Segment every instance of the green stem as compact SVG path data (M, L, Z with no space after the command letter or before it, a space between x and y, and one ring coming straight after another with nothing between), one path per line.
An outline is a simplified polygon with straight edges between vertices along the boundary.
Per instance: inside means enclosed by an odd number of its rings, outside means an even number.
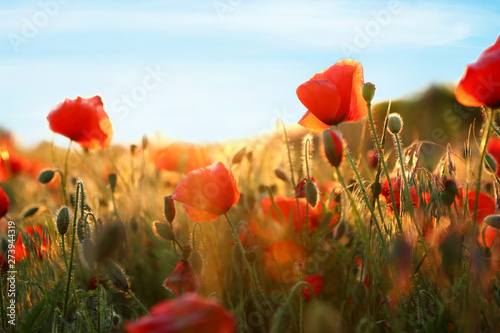
M68 270L67 255L66 256L65 243L65 235L61 235L62 239L62 247L63 257L66 269L67 270Z
M491 126L493 128L493 120L495 109L492 109L488 117L488 121L485 135L483 138L481 146L482 146L482 151L479 163L479 167L475 192L475 199L473 217L473 221L477 220L476 219L478 207L478 202L480 189L482 172L486 151L487 143L489 139ZM486 113L488 108L485 108Z
M226 218L241 251L243 259L247 268L250 279L251 285L251 293L254 304L258 312L265 314L262 308L255 295L255 290L259 291L259 295L264 299L263 295L261 295L257 283L256 283L252 267L246 257L246 252L240 239L227 213L224 213ZM262 325L261 329L265 332L265 328Z
M66 290L62 317L64 321L66 316L67 311L67 307L69 296L70 284L72 279L73 261L75 244L76 234L76 227L78 211L78 206L79 196L82 195L83 197L83 184L80 180L77 184L76 192L75 205L73 222L72 227L72 242L70 256L70 260L68 266L68 273Z
M145 314L149 315L149 311L148 310L138 298L129 290L127 292L128 294L139 306L143 310Z
M379 163L381 163L388 182L389 189L394 212L396 218L400 233L403 234L403 230L402 225L399 214L396 210L396 203L392 184L389 171L386 164L384 156L384 152L381 146L375 127L372 114L371 103L367 103L368 108L368 112L371 129L376 145L379 156Z

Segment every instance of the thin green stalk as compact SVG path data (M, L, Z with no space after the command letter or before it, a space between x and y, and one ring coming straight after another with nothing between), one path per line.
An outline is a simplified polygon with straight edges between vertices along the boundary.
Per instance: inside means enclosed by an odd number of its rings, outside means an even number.
M493 128L493 118L495 113L495 109L492 109L488 117L488 120L485 137L484 135L481 145L482 147L482 152L480 157L478 173L476 187L475 199L473 215L473 221L477 220L476 219L478 207L478 202L480 189L482 172L486 151L487 143L489 139L491 126ZM485 108L486 113L488 108Z
M309 156L310 142L309 138L308 138L305 143L304 152L304 159L305 159L307 178L309 182L311 179L310 174L309 161ZM309 202L306 206L306 213L305 230L305 234L307 238L309 235Z
M73 222L72 227L72 243L70 255L70 260L68 266L69 267L67 281L65 297L62 317L64 321L66 316L67 311L67 307L69 296L70 284L72 279L73 261L75 245L76 233L76 227L78 211L78 204L80 195L84 196L83 191L83 184L80 180L77 184L76 193L75 205Z
M399 214L395 211L396 203L393 188L389 171L385 161L384 155L384 151L382 150L381 146L375 127L372 114L371 103L367 103L369 119L373 136L376 144L378 155L379 153L379 163L381 162L385 174L387 179L392 203L394 210L394 214L396 218L400 233L403 234L403 230L402 225Z
M249 274L251 285L251 291L252 299L257 310L259 312L264 315L264 312L262 308L255 295L254 291L257 290L260 296L264 299L263 295L260 295L260 290L255 279L252 267L246 257L246 252L236 231L227 213L224 213L225 216L236 240L240 249L241 253ZM264 326L262 324L261 329L265 332Z
M63 257L66 269L67 270L68 270L67 255L66 256L65 243L65 235L61 235L62 239L62 247Z
M138 298L129 290L127 292L128 294L139 306L143 310L145 314L149 315L149 311L148 310Z
M65 158L64 169L64 173L63 171L62 175L60 171L61 179L61 183L63 195L63 201L66 206L69 206L69 198L67 194L67 183L68 169L69 159L71 148L71 146L73 142L71 139L66 152Z
M3 297L3 289L2 276L0 276L0 306L1 312L0 312L3 331L7 332L6 325L6 321Z
M307 287L310 293L311 297L314 297L313 289L309 283L305 281L300 281L294 285L287 299L287 304L289 304L294 294L297 289L303 287L303 286ZM299 329L300 333L304 332L303 331L303 300L302 291L299 295Z
M287 148L287 152L289 163L291 178L292 188L295 189L296 183L297 185L295 178L293 169L293 165L291 153L290 148L289 141L285 125L283 121L281 121L285 138L286 148ZM300 207L299 200L295 195L297 210L297 214L299 225L299 234L300 242L302 243L303 238L302 229L302 222L300 216Z
M390 256L389 255L388 249L385 238L380 227L380 225L375 212L370 204L368 197L363 185L363 181L351 156L347 148L346 151L346 155L355 173L357 179L360 185L361 191L365 202L370 212L372 217L372 221L375 221L376 226L386 255L386 259L389 261Z

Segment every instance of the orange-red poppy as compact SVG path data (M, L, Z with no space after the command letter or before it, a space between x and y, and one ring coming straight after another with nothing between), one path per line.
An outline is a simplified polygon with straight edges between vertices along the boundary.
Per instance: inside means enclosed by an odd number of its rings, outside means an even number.
M177 333L194 332L217 333L231 333L236 332L236 321L233 315L222 307L217 301L207 300L195 294L185 294L187 295L175 299L164 301L155 305L151 310L150 314L142 317L134 322L125 324L125 328L128 333L147 333L151 332L162 333Z
M179 261L174 270L165 280L162 285L169 290L173 293L178 296L185 293L197 293L201 286L201 284L195 272L190 263L186 260L182 260Z
M10 207L10 200L9 198L2 188L0 186L0 219L9 211Z
M458 102L466 106L477 107L481 106L500 107L500 36L495 43L484 51L479 57L476 62L468 65L463 76L455 90L455 96Z
M488 141L486 149L487 153L491 155L493 157L497 164L497 171L496 175L500 177L500 139L494 136L490 137L489 141Z
M482 233L478 236L479 241L483 246L490 247L492 246L494 242L498 242L497 241L499 230L495 228L487 225L484 231L484 243L483 241L483 237Z
M394 195L396 212L400 213L401 205L401 190L402 182L401 177L392 177L391 182L392 186ZM394 212L394 208L392 204L392 201L390 193L389 184L386 178L382 184L382 189L381 194L385 199L387 203L387 207L388 207L390 211ZM410 192L411 200L414 208L419 208L419 201L418 194L414 187L411 187Z
M495 214L496 208L495 199L491 196L485 193L480 192L478 197L478 201L476 218L476 222L480 225L482 224L484 219L486 216ZM476 192L475 190L469 190L467 195L468 209L472 217L474 211Z
M317 296L321 293L324 287L325 281L324 283L324 278L320 275L314 275L303 278L303 281L308 282L311 286L314 295ZM304 286L302 290L302 296L304 301L308 302L312 299L311 294L310 289Z
M111 122L105 110L100 96L96 96L89 98L83 98L78 96L76 99L66 99L52 110L47 117L50 129L54 132L62 135L78 143L81 147L96 150L101 150L109 146L113 133Z
M158 150L153 157L154 162L157 169L168 171L187 172L211 165L214 161L211 156L210 150L206 147L188 143L175 142L162 149Z
M219 216L226 213L230 208L238 202L240 195L237 189L234 177L230 169L220 162L217 162L207 167L195 170L188 173L180 180L175 189L172 198L177 201L182 202L187 216L191 221L198 222L212 222Z
M282 217L289 223L293 222L294 228L297 233L300 230L301 226L305 226L307 220L307 216L309 216L309 229L314 230L319 226L321 219L317 209L308 204L305 200L299 200L299 214L297 211L297 204L296 199L279 196L275 196L273 199L276 206L279 212L276 210L269 197L267 197L261 200L260 204L265 218L271 217L276 221L282 223ZM293 220L290 221L290 216Z
M349 121L357 121L364 117L367 113L367 106L362 94L362 86L364 82L363 69L362 65L358 61L350 59L343 59L321 73L316 73L310 80L300 85L297 89L297 96L302 103L308 110L304 116L300 119L299 124L311 130L318 131L323 131L336 124Z

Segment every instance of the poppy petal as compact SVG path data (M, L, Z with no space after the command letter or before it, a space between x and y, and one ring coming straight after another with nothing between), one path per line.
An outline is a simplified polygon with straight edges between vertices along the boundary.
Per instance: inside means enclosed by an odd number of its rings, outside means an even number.
M316 80L310 80L302 84L298 87L296 92L299 99L308 110L324 123L331 125L335 124L337 112L341 103L341 97L335 85L329 81L324 79Z
M300 125L310 130L315 131L322 132L330 128L330 125L325 124L325 123L320 120L313 114L309 111L307 111L304 115L298 122Z

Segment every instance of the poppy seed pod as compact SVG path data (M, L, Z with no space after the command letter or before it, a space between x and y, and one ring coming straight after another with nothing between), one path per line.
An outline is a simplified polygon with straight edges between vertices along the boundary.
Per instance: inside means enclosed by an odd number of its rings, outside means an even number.
M59 211L56 220L56 225L58 232L62 235L63 235L67 232L69 224L70 224L70 218L69 209L67 206L63 206Z
M392 134L399 134L401 131L403 126L403 122L401 116L397 113L393 113L388 116L388 121L387 126L389 130Z
M172 223L174 219L176 214L175 205L173 200L172 195L166 195L164 198L164 215L168 222Z
M371 102L373 99L375 92L376 88L374 84L370 82L366 82L362 87L362 93L363 97L367 103L371 103Z
M323 132L324 150L326 156L328 160L333 167L339 167L343 157L343 144L342 139L339 134L335 131L330 129Z

